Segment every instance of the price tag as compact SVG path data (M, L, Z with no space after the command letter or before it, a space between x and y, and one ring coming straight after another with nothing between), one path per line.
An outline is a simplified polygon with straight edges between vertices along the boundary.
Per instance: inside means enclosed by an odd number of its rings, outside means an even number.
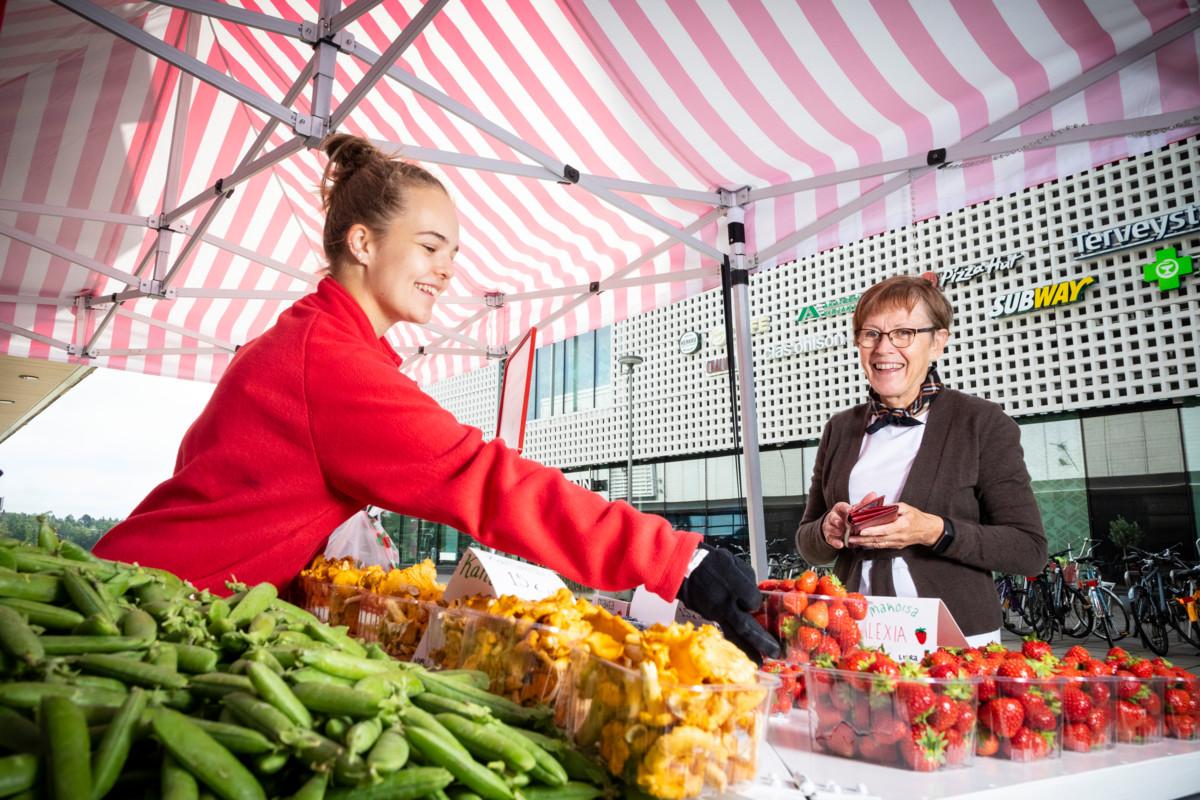
M541 600L567 587L555 573L544 568L485 551L471 546L465 552L447 585L445 600L450 601L466 596L476 595L489 596L512 595L528 601Z
M966 647L965 638L946 606L939 598L891 597L867 596L867 616L858 622L863 645L883 647L895 660L920 661L926 653L940 646Z

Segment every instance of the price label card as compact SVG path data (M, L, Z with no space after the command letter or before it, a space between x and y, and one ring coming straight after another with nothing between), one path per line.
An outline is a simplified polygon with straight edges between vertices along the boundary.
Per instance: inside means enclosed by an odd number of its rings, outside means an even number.
M940 646L966 646L965 638L944 603L938 598L892 597L867 596L867 616L858 622L864 645L881 646L896 660L920 661L926 653Z
M590 599L595 605L606 610L615 616L626 618L630 617L630 602L616 598L597 594Z
M643 586L638 586L635 590L630 603L629 614L631 618L648 626L656 624L668 625L675 621L678 601L667 602L655 594L649 591Z
M560 578L553 572L544 568L485 551L471 546L465 552L447 585L445 600L451 601L461 597L475 595L490 596L513 595L525 600L534 601L543 599L566 587Z

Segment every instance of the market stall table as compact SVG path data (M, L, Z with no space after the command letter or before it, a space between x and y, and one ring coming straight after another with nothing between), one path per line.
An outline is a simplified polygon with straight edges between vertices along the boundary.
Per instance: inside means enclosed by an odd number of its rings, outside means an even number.
M1106 800L1176 798L1200 793L1200 742L1165 739L1160 743L1140 746L1121 745L1102 753L1082 754L1066 752L1060 757L1027 764L994 758L976 758L972 766L931 773L922 773L815 753L810 748L807 713L797 709L786 717L772 716L767 739L760 755L760 777L766 782L786 768L796 781L806 778L818 785L834 782L852 799L859 786L881 800L959 797L974 800L1011 798L1019 785L1021 796L1070 798L1101 797Z

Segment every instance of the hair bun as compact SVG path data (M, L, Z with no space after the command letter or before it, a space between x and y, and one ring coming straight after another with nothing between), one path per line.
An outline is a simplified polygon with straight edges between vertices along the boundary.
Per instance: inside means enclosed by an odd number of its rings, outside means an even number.
M322 178L320 190L324 208L329 207L332 194L340 187L345 185L359 170L373 163L386 160L381 151L364 138L344 133L329 135L322 143L322 149L330 159Z

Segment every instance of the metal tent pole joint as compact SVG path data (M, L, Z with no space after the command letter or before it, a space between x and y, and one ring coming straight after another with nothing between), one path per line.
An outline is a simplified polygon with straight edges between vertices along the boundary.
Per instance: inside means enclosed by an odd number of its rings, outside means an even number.
M569 164L564 164L562 170L562 176L558 181L559 184L568 185L579 183L581 175L580 171L576 168Z
M503 345L498 346L489 346L486 348L485 355L488 360L497 360L506 358L509 354L508 348Z
M484 300L485 304L488 308L497 309L503 307L506 302L506 297L505 293L497 291L484 293Z

